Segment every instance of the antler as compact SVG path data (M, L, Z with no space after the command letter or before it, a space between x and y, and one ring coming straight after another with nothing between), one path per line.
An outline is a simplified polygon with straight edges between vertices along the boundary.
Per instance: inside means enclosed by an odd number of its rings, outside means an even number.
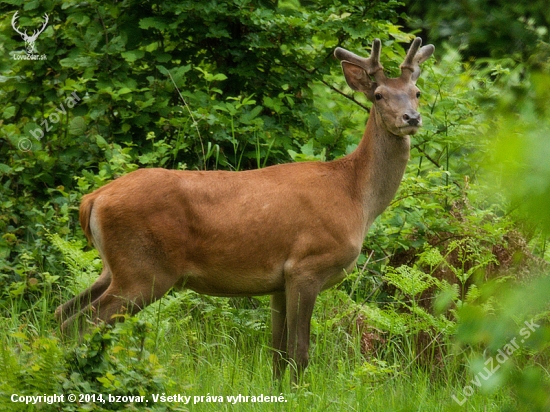
M422 41L420 37L415 38L408 51L404 61L400 66L401 72L401 78L407 81L411 81L416 82L416 81L420 75L420 64L427 60L433 53L436 48L432 45L427 45L420 48Z
M25 29L25 33L23 33L17 29L16 25L18 16L18 11L13 15L12 20L12 26L14 30L24 38L28 37L27 36L26 31Z
M36 40L37 37L44 31L49 20L49 18L47 14L45 14L44 17L45 21L42 27L37 31L33 31L33 33L31 37L31 39Z
M25 41L32 42L37 39L37 38L45 29L49 20L49 18L47 14L44 15L44 19L45 21L41 28L32 32L34 33L30 36L27 35L27 31L26 29L24 33L18 30L16 26L18 17L18 12L19 11L15 12L12 18L12 26L15 31L22 36L22 37Z
M381 42L378 38L373 41L371 56L368 58L361 57L349 51L339 47L336 48L334 54L339 60L346 61L359 66L366 70L367 74L374 77L376 82L380 82L384 80L385 76L383 71L383 67L380 62Z

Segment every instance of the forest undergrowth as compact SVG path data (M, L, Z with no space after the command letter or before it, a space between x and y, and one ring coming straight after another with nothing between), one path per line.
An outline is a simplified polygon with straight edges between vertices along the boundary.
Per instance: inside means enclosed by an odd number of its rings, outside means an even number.
M308 2L207 1L154 4L127 1L109 4L92 2L27 2L19 22L26 27L37 23L45 12L51 14L49 27L41 34L39 46L49 60L2 62L0 97L0 409L17 411L162 410L499 411L546 411L550 409L549 260L550 147L548 143L550 73L545 32L532 28L538 43L528 61L519 56L465 59L460 48L438 43L435 57L424 64L420 81L423 129L412 138L411 158L397 196L370 229L355 268L340 285L319 295L312 320L310 364L299 384L272 381L269 297L217 299L187 291L172 291L139 314L113 326L91 325L83 339L62 339L53 314L56 307L90 285L102 271L98 253L86 242L77 220L81 197L127 172L146 167L195 170L220 169L239 171L288 162L332 161L356 149L368 115L368 102L347 88L341 70L331 56L336 45L365 54L376 36L383 41L382 60L388 73L395 74L413 36L399 24L398 2L324 1L318 8ZM6 3L0 22L0 46L7 55L21 49L23 44L10 28L15 7ZM65 395L64 402L48 402L54 394ZM80 100L64 106L74 93ZM46 118L52 130L41 129Z

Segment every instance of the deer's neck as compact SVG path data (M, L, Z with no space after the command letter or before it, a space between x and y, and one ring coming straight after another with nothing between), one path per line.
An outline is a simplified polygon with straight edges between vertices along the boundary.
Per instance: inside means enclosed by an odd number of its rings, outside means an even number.
M350 162L349 166L355 178L355 190L362 200L366 226L365 231L378 215L389 205L395 194L402 179L410 155L410 136L397 136L387 132L374 106L371 111L364 135L357 149L348 157Z

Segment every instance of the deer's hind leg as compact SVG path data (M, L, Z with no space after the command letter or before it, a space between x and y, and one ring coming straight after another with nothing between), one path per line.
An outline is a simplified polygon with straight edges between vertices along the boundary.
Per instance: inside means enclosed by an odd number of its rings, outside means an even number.
M63 304L58 306L55 311L55 318L60 322L64 321L72 316L83 308L87 307L91 303L101 296L107 289L111 283L112 275L108 266L106 264L101 274L93 284L78 295Z
M138 270L134 267L123 271L113 272L110 283L100 295L80 311L75 313L64 322L60 328L65 335L75 326L79 332L82 336L90 320L93 323L103 322L111 324L124 318L115 315L128 314L135 314L164 295L174 285L170 277L164 274L154 275L154 269L148 266ZM99 292L99 286L95 292Z

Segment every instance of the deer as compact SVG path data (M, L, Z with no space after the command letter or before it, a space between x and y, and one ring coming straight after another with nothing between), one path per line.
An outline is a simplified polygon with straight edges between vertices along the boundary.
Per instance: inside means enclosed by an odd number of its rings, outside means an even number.
M44 22L41 28L37 30L34 30L32 35L27 35L27 31L22 32L17 29L16 25L18 17L18 12L15 12L12 18L12 26L15 31L20 35L25 42L25 45L27 54L34 54L36 50L35 42L38 37L45 29L48 23L49 19L47 14L44 15Z
M230 297L270 296L274 379L279 381L290 363L292 383L298 381L309 363L310 324L315 301L320 292L341 282L354 267L369 227L391 202L403 177L410 154L410 138L422 125L422 118L418 110L420 91L416 86L421 64L434 53L434 45L421 46L421 38L415 38L401 66L401 76L388 79L380 62L381 40L374 39L370 57L364 58L342 48L335 48L334 56L340 60L345 79L352 90L364 93L372 105L364 133L358 147L350 154L332 161L285 163L254 170L225 171L170 170L159 168L139 169L121 177L83 197L79 211L79 220L86 237L98 251L103 263L103 270L93 285L57 308L55 313L64 335L70 330L81 330L83 321L114 323L121 313L135 314L173 288L187 288L202 294Z

